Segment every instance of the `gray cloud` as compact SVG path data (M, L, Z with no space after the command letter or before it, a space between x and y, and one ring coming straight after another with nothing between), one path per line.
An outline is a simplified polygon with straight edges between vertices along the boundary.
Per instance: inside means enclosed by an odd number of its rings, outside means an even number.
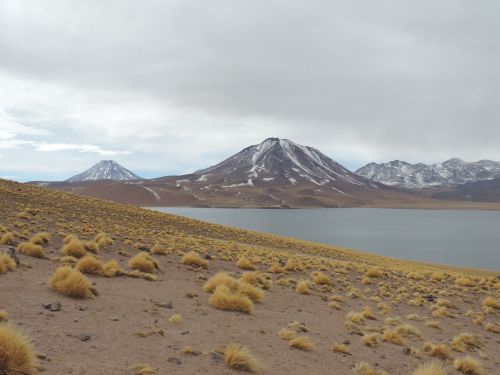
M228 1L56 1L32 2L18 0L0 2L0 142L14 142L19 139L1 137L6 123L37 130L45 134L30 134L31 141L55 144L92 145L98 150L130 151L131 155L120 155L129 167L149 170L146 174L185 172L202 167L269 136L287 137L319 148L352 168L369 161L383 161L394 158L430 162L456 156L468 159L491 158L500 160L499 94L500 81L499 2L485 0L479 3L460 1ZM88 165L88 156L74 155L61 164L61 171ZM60 152L82 151L77 146ZM26 150L25 155L37 160ZM15 174L10 169L2 174Z

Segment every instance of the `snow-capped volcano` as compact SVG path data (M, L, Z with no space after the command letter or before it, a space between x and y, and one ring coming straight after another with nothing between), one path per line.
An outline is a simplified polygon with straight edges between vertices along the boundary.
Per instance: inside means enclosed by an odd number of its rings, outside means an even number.
M259 144L250 146L236 154L216 165L205 169L199 170L192 175L189 180L195 179L200 182L215 183L219 184L223 187L252 186L259 185L263 186L288 185L292 186L306 184L328 189L332 188L340 190L354 186L358 188L372 190L377 188L376 184L364 178L354 174L333 160L316 149L308 146L303 146L286 139L268 138Z
M356 171L357 174L371 180L391 186L396 186L410 188L421 188L433 186L453 185L485 180L500 178L500 162L488 160L482 160L475 162L466 162L458 158L453 158L443 162L429 165L420 163L416 164L412 164L402 161L397 160L382 164L370 163Z
M112 180L119 181L136 180L141 178L129 170L112 160L103 160L93 166L89 169L66 180L66 182L96 181L101 180Z

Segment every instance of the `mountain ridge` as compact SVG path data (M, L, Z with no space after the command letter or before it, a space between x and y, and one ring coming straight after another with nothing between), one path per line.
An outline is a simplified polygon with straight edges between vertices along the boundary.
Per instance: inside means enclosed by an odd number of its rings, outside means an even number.
M83 172L73 176L64 181L70 183L88 181L110 180L121 181L134 180L138 180L143 179L137 175L119 164L113 160L102 160L97 163L88 169Z

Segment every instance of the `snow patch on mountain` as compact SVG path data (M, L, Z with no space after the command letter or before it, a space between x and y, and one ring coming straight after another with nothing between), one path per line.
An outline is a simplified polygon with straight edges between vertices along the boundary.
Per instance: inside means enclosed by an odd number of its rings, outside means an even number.
M66 181L71 183L74 182L88 181L109 180L122 181L135 180L142 179L140 177L124 167L112 160L102 160L87 170L68 179Z

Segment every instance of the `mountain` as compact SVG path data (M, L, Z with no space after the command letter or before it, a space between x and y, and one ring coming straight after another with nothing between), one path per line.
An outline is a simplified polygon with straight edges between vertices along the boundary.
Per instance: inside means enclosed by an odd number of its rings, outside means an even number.
M438 199L453 200L483 202L500 202L500 178L496 179L488 180L483 180L456 185L447 188L439 189L440 188L430 189L427 193L431 198Z
M142 178L140 177L124 167L112 160L102 160L87 170L68 179L65 181L70 183L86 181L113 180L117 181L138 180Z
M412 164L402 161L397 160L382 164L370 163L359 169L354 173L369 179L386 185L407 188L422 188L438 186L448 186L498 178L500 178L500 162L488 160L482 160L475 162L466 162L458 158L453 158L443 162L429 165L420 163L416 164Z

